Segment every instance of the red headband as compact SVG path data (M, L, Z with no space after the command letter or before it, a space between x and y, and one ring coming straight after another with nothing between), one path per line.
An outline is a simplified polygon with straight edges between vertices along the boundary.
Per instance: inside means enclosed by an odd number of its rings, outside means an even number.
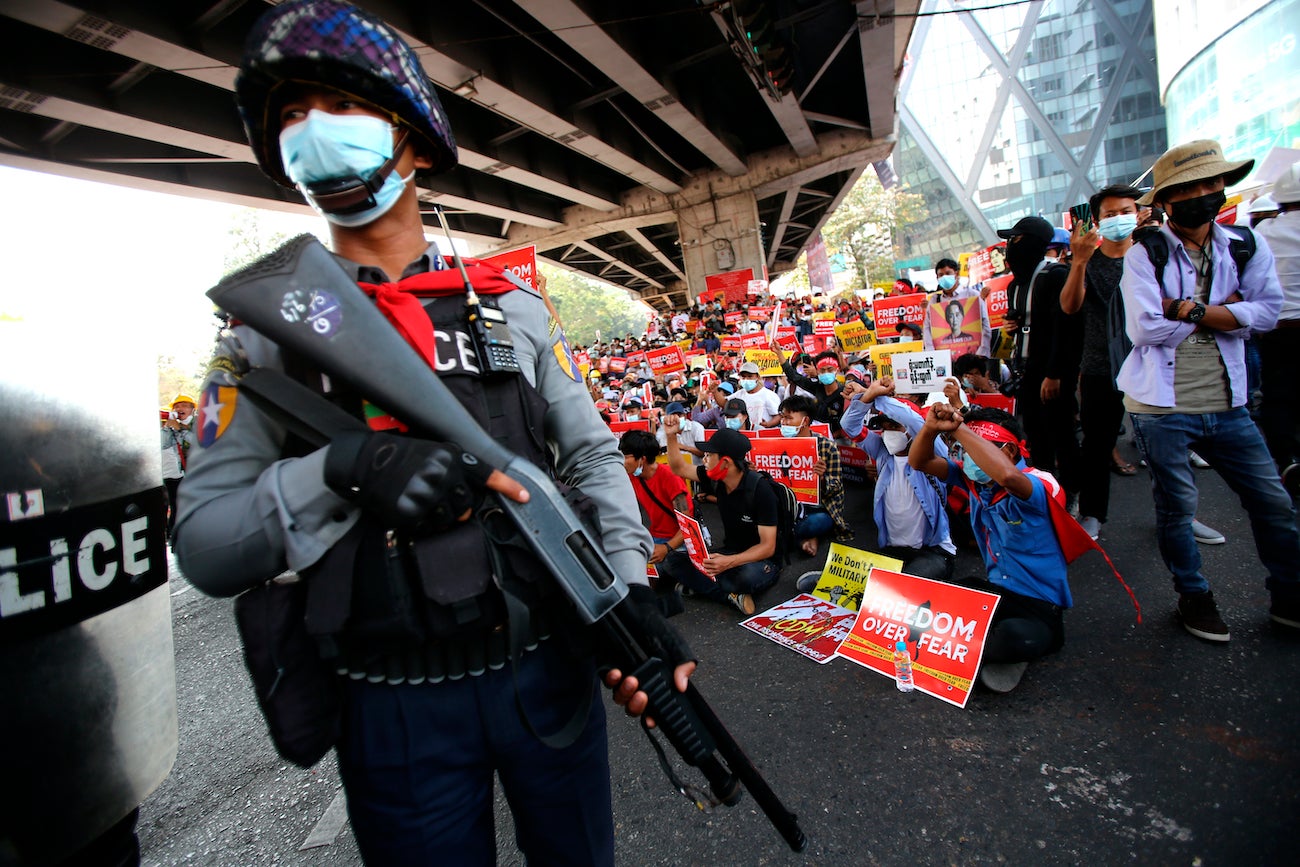
M827 357L822 359L816 363L816 368L831 367L838 368L838 363L836 359Z
M1005 428L992 422L986 421L975 421L966 425L969 430L987 441L1003 444L1008 443L1017 445L1022 455L1028 458L1029 452L1026 444Z

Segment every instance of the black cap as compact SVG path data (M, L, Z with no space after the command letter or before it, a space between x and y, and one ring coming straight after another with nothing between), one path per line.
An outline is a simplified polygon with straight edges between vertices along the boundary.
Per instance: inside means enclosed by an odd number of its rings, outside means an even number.
M744 460L751 448L749 438L740 432L727 429L720 429L706 441L698 446L702 452L717 454L722 457L728 457L737 462Z
M737 397L727 401L723 411L724 415L731 416L742 414L748 415L748 408L746 403Z
M1000 238L1007 239L1022 235L1033 237L1045 244L1051 243L1054 233L1054 228L1046 219L1036 216L1029 216L1021 219L1010 229L998 230L997 234Z

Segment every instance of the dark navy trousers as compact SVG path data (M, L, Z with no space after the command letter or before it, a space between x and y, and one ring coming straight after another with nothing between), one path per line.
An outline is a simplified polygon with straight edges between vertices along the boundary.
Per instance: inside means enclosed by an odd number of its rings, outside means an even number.
M572 746L558 751L545 746L528 730L516 706L516 684L510 667L436 684L394 685L348 681L343 735L338 748L340 772L347 795L349 817L365 864L417 867L424 865L489 865L497 862L493 811L494 773L499 777L514 818L517 842L531 865L612 865L614 861L612 814L603 698L593 662L571 654L554 638L520 657L517 688L533 728L547 735L558 732L588 695L592 698L584 730Z

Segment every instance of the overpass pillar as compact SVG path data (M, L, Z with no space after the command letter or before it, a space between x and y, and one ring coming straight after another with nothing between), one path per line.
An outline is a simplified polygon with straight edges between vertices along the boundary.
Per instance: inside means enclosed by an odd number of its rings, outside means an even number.
M756 195L747 190L733 195L713 196L699 204L677 209L676 214L685 271L688 302L693 303L700 293L706 291L706 277L736 271L752 270L752 279L766 279L764 239L759 219Z

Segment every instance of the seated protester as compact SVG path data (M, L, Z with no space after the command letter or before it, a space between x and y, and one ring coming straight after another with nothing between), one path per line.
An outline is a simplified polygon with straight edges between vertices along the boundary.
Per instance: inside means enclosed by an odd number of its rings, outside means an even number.
M1001 598L985 644L984 662L979 673L980 682L993 691L1006 693L1017 686L1028 662L1059 650L1064 644L1063 610L1072 606L1066 563L1053 521L1049 499L1060 486L1049 474L1026 468L1023 428L1015 417L994 408L977 408L962 414L946 404L936 404L930 410L909 454L910 465L953 486L964 485L970 493L971 524L987 570L987 581L968 579L958 583L995 593ZM935 453L935 438L947 431L958 443L947 460Z
M700 396L691 415L692 420L698 423L704 428L717 429L724 427L723 418L723 409L734 393L735 388L730 382L722 381L710 392L701 391Z
M723 428L735 431L747 431L753 429L746 404L741 398L731 398L725 405L723 411Z
M696 482L716 498L724 530L724 540L720 549L712 552L705 564L705 574L692 565L674 576L695 595L733 605L748 616L755 612L754 597L776 583L780 571L776 559L778 506L775 493L748 465L746 457L750 449L750 440L738 431L720 430L700 447L705 454L703 466L694 467L677 446L675 421L664 424L668 435L668 465L680 478Z
M677 417L679 431L677 435L678 444L683 451L690 454L696 458L703 457L698 445L705 441L704 429L699 423L690 419L684 405L678 401L669 402L664 408L662 421L666 421L670 417ZM666 448L667 440L667 435L662 425L656 435L657 443L661 448Z
M661 577L655 587L661 609L667 617L684 611L677 580L671 576L691 567L674 510L693 516L693 505L684 480L657 463L661 447L647 431L628 431L620 440L619 447L637 499L652 537L654 546L648 563L655 566Z
M953 375L961 381L962 388L969 394L998 393L1001 380L1000 361L972 353L966 353L953 360Z
M828 350L816 355L812 362L817 375L815 379L799 371L778 344L772 344L789 384L806 392L814 399L812 418L816 421L828 423L833 436L840 436L840 419L844 405L843 387L840 381L840 375L843 371L842 358L836 351Z
M895 397L892 377L885 377L858 393L846 410L843 418L844 432L856 439L861 437L860 446L873 459L877 474L873 497L873 516L878 527L879 552L903 562L905 573L940 581L951 581L956 548L950 536L949 518L945 505L945 491L907 461L914 439L924 425L924 419L916 407ZM941 442L933 446L941 457L947 458L947 447ZM869 411L874 411L863 437L863 422Z
M801 549L809 556L816 556L820 539L827 538L835 542L850 542L854 535L844 516L844 492L842 472L838 448L833 441L822 435L813 433L810 428L816 403L813 399L803 396L785 398L780 407L780 430L783 437L815 437L819 456L813 470L819 475L819 506L804 505L793 531L796 538L802 540Z
M895 342L923 341L923 330L921 325L914 323L904 321L897 324L897 328L899 335Z
M766 386L759 367L753 361L743 363L739 370L742 391L736 396L747 405L746 413L754 427L776 427L779 423L779 399L775 393Z
M644 414L643 403L639 397L625 397L622 404L622 421L638 421L649 417Z

